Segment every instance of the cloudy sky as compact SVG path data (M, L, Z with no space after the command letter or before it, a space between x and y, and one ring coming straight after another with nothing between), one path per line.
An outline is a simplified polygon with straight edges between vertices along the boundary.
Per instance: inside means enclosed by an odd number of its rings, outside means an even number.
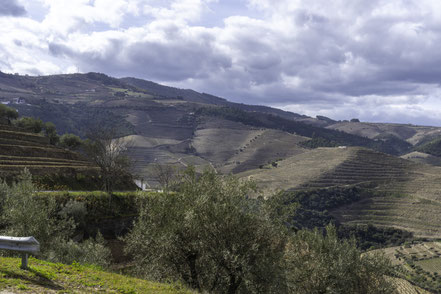
M312 116L323 115L336 119L359 118L364 121L373 121L441 125L441 1L435 0L177 0L0 0L0 70L4 72L37 75L96 71L117 77L132 76L183 88L189 88L217 95L238 102L269 105Z

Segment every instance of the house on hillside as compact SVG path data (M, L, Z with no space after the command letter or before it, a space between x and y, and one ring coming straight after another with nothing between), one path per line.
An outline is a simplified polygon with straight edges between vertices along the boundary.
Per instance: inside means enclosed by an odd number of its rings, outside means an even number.
M17 98L13 98L12 101L13 104L25 104L26 102L24 98L18 97Z

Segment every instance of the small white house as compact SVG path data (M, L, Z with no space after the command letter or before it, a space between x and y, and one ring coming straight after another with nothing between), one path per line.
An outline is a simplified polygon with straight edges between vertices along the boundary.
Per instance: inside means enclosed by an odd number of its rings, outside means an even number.
M12 101L13 104L25 104L26 102L24 98L18 97L17 98L13 98Z

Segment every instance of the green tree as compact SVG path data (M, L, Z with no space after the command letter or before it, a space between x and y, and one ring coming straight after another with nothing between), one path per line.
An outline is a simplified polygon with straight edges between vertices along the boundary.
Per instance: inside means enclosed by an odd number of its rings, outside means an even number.
M21 117L20 119L16 120L15 120L14 124L18 127L22 128L30 132L36 133L40 133L42 131L43 127L43 122L39 119L34 118L30 117Z
M55 145L58 143L60 138L57 133L55 124L51 122L47 122L45 123L44 123L43 127L46 137L50 138L49 139L50 144Z
M127 243L126 252L132 255L136 261L138 272L147 277L160 280L175 279L182 280L194 289L211 293L280 293L284 285L281 264L285 242L285 236L281 228L273 224L265 206L261 201L254 201L247 198L254 189L252 182L242 182L232 176L226 177L219 176L212 171L206 171L198 177L192 167L184 173L177 192L161 193L143 198L140 204L140 214L132 230L124 239Z
M326 229L325 235L321 232L317 230L313 231L303 230L299 231L291 238L286 250L285 262L286 278L289 293L339 293L343 294L362 293L371 294L378 293L394 293L394 286L384 277L392 272L390 261L383 256L377 254L369 253L361 254L360 250L355 246L355 241L339 240L334 226L329 225Z
M1 203L0 219L1 227L0 234L4 235L21 237L26 236L34 236L40 243L41 252L39 257L52 261L58 262L71 263L75 261L86 263L95 263L103 266L108 264L110 253L109 249L105 248L103 239L98 235L97 240L89 239L82 243L73 242L71 238L77 225L71 215L69 210L64 210L61 214L54 199L50 197L43 199L34 196L35 187L32 183L31 175L26 169L20 176L19 181L11 186L9 186L4 182L0 182L0 205Z
M18 111L14 109L3 104L0 104L0 118L6 119L10 125L12 119L13 120L14 120L18 118Z
M82 139L78 136L73 134L67 133L69 134L64 134L60 137L59 142L60 146L73 150L78 150L84 143Z

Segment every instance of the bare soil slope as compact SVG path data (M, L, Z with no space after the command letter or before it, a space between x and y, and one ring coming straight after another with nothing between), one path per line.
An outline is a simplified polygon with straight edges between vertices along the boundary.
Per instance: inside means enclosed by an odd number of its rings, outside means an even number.
M441 135L441 127L419 126L403 124L381 123L348 122L339 122L328 126L326 128L345 132L351 134L374 139L391 135L406 141L414 146L422 142Z

